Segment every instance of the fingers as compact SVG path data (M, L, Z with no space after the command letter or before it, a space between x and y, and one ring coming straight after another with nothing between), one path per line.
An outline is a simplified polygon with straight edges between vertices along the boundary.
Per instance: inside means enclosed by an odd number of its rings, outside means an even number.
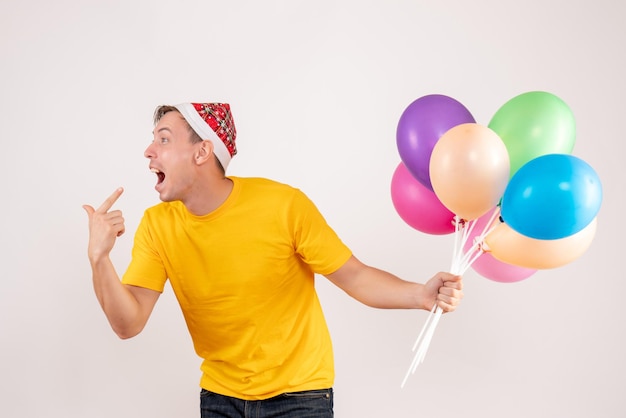
M459 290L446 288L442 287L437 297L437 302L442 308L446 307L447 311L454 310L460 303L463 297L463 292Z
M96 211L100 213L105 213L109 211L109 210L118 199L121 195L123 192L123 188L121 187L115 190L102 204Z
M120 187L114 191L112 195L111 195L102 203L98 209L94 209L91 205L82 205L83 208L91 220L92 215L97 212L102 214L107 213L114 203L116 202L123 192L123 188Z
M455 311L457 309L458 305L454 305L446 303L442 301L438 301L437 304L437 306L443 310L443 313L447 313Z
M111 225L112 230L115 231L117 237L121 236L125 232L125 228L124 219L121 211L118 210L109 212L104 216L109 225Z
M453 274L451 273L442 273L444 272L438 274L442 281L442 286L445 286L458 289L462 289L463 285L462 280L462 276Z
M82 205L83 209L87 212L89 218L90 230L97 231L108 231L107 234L110 233L118 237L122 235L125 231L124 219L120 210L115 210L109 211L110 208L123 192L123 188L118 188L112 195L108 197L102 205L98 209L94 209L91 205Z
M88 253L90 260L96 260L102 257L107 257L114 245L117 237L121 236L125 231L124 219L120 210L110 210L113 205L118 199L123 192L123 188L118 188L96 209L89 205L82 205L89 218L89 234Z
M446 312L454 311L460 303L463 296L463 284L461 276L444 273L441 278L442 280L442 286L439 288L437 298L437 304Z
M99 214L101 215L103 220L105 220L111 224L111 225L115 225L123 223L124 221L123 215L121 210L115 210L113 211L108 212L105 214Z
M92 206L88 205L82 205L83 209L86 211L88 216L91 217L95 211L95 210Z
M121 211L118 210L114 211L100 214L99 218L108 223L115 229L117 230L117 237L121 236L125 232L124 219ZM89 217L91 223L93 216L96 212L92 206L88 205L83 205L84 210L86 211Z

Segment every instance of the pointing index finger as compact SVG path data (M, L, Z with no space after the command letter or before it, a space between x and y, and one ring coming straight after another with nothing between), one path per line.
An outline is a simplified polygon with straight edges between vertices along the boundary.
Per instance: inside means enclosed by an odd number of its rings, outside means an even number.
M123 192L123 188L119 187L108 197L96 211L96 212L105 213L109 210L118 199Z

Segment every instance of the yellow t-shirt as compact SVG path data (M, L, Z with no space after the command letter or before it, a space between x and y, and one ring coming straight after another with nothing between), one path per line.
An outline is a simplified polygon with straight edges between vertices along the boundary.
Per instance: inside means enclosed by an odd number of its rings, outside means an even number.
M122 282L162 292L168 278L182 309L197 354L203 359L201 386L210 391L244 399L265 399L285 392L329 388L334 382L333 354L329 333L314 286L314 273L327 274L334 272L348 260L352 254L328 225L313 203L300 190L267 179L229 177L235 183L231 195L218 209L205 216L194 216L179 202L162 203L146 210L136 233L131 262Z

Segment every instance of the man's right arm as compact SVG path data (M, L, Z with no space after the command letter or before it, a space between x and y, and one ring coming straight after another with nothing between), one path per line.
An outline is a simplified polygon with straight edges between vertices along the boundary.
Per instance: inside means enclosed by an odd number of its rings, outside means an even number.
M90 261L93 273L93 286L98 300L114 332L122 339L130 338L140 333L146 324L161 293L150 289L122 284L108 256L106 259Z
M83 206L89 217L89 237L88 254L93 276L93 286L98 300L114 332L122 339L130 338L141 332L147 322L160 293L154 290L122 284L120 279L110 259L109 254L115 243L116 238L124 233L125 229L121 210L109 210L122 193L124 189L118 188L97 210L87 204Z

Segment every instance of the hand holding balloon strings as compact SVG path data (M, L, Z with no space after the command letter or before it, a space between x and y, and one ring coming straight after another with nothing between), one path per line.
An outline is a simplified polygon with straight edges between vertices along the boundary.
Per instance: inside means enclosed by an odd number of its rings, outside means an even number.
M467 242L477 221L466 221L456 216L455 218L454 245L450 271L453 274L463 275L469 268L484 252L484 250L481 244L486 236L495 228L494 224L499 212L499 208L497 207L492 213L490 219L479 234L475 238L468 250L464 250L467 246ZM415 353L410 366L406 373L401 385L403 387L411 374L415 373L418 367L424 360L428 349L436 328L443 313L443 311L436 303L430 313L412 348Z

